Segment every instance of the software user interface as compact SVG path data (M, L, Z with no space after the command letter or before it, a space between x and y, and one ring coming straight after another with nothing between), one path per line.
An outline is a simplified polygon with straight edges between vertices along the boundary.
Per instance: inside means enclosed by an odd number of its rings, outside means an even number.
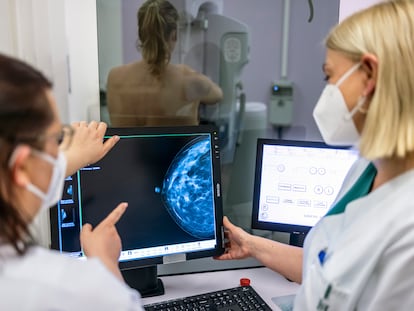
M314 226L319 219L324 216L335 199L346 175L352 165L358 157L357 151L349 149L339 149L276 145L265 145L263 147L260 192L260 198L258 220L262 222L289 224L309 227Z
M80 170L75 174L66 179L63 197L58 206L59 250L75 257L83 257L79 241L79 233L83 224L90 223L95 226L121 202L128 202L128 208L117 224L123 247L120 258L122 261L213 249L216 245L215 206L213 179L211 136L207 133L193 134L143 135L121 136L120 142L100 161Z

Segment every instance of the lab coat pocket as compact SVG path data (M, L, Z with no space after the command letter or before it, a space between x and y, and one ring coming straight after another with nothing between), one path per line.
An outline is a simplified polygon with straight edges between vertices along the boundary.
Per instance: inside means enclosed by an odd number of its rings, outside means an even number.
M305 288L306 310L321 310L326 311L331 310L336 311L347 310L351 310L349 303L349 292L338 286L338 282L328 276L327 273L321 265L319 261L315 261L310 267L304 284Z

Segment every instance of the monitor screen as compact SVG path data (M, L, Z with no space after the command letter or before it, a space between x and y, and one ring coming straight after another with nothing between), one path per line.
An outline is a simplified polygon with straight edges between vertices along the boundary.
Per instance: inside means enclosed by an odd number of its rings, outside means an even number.
M117 134L121 139L109 153L98 162L85 167L66 179L63 197L51 214L51 244L53 248L77 258L84 258L79 239L79 234L83 224L89 223L95 226L101 221L121 202L128 202L128 209L116 225L122 241L122 248L119 263L122 270L218 255L223 252L222 206L220 172L220 154L218 146L218 131L213 125L200 126L169 127L107 128L106 137Z
M252 217L252 228L291 233L291 244L297 244L292 238L292 234L299 234L303 236L297 242L301 245L305 234L325 215L337 196L347 173L358 157L358 151L347 147L330 146L320 142L299 141L271 139L258 139L257 145Z

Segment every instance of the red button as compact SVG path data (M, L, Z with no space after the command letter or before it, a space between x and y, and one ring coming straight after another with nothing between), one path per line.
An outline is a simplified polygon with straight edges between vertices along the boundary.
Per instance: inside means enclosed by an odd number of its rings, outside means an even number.
M246 278L241 278L240 281L240 285L243 286L249 286L250 284L250 279Z

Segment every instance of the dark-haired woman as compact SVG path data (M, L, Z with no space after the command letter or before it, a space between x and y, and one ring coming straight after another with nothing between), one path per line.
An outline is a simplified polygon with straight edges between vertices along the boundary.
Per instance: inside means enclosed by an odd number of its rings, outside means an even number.
M57 113L57 107L51 91L52 84L39 72L30 66L16 59L0 54L0 294L0 310L143 310L139 294L126 285L118 268L118 260L121 248L121 242L115 225L127 207L127 203L121 203L99 224L93 229L88 223L81 230L81 245L89 260L82 261L64 256L59 253L37 246L30 233L29 226L40 211L56 204L62 193L65 176L70 175L80 168L101 158L112 148L119 138L113 137L102 143L107 124L100 122L81 122L71 125L62 125Z

